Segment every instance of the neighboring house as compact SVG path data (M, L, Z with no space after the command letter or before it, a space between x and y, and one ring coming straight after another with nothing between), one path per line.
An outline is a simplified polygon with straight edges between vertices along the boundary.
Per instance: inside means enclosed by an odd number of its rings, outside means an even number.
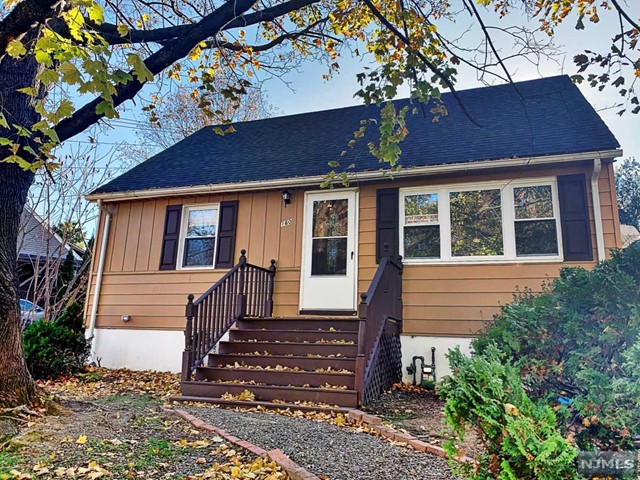
M378 138L374 123L352 149L347 146L364 120L378 116L376 107L359 106L235 124L236 133L220 136L207 127L89 194L88 199L101 202L101 213L86 320L95 338L94 351L103 366L179 371L183 360L183 394L201 398L251 390L260 400L323 401L344 405L362 403L400 376L415 355L425 356L430 364L430 348L436 347L437 376L448 372L445 354L455 344L467 349L472 338L519 288L537 291L565 265L590 267L621 245L612 162L622 153L614 136L567 76L458 92L477 125L471 122L449 93L441 97L449 113L435 121L428 105L422 114L407 116L408 137L402 144L401 169L390 178L379 171L382 166L369 152L367 143ZM344 168L354 162L349 187L318 188L332 161L340 161ZM272 308L273 319L239 321L206 366L192 373L239 312L268 317ZM223 278L213 292L186 310L196 318L185 320L185 303L189 292L198 297ZM237 264L244 248L250 264L266 268L274 258L277 272ZM329 383L347 389L314 388ZM185 354L185 321L189 332ZM359 308L361 292L369 292Z
M21 298L37 303L41 303L45 300L43 296L46 291L54 292L46 285L56 279L58 269L68 254L73 255L77 265L81 263L84 250L65 241L33 210L25 205L21 218L17 242L19 282L19 293Z
M640 232L632 225L620 225L621 232L621 236L622 248L626 248L630 245L636 241L640 239Z

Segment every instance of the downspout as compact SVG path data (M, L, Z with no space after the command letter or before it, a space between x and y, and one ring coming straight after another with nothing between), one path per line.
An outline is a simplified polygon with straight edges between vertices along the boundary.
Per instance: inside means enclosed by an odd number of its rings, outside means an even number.
M98 262L98 267L96 275L96 283L91 311L89 326L87 337L91 342L90 358L92 362L95 362L95 346L96 342L95 337L95 330L99 300L100 296L103 276L104 266L106 255L107 245L111 220L111 214L107 208L102 206L102 202L98 199L98 206L101 211L105 213L105 220L102 237Z
M604 242L604 236L602 222L602 217L599 190L599 179L602 167L601 158L595 158L594 161L593 171L591 179L591 185L592 201L594 213L594 218L596 238L598 261L606 260Z

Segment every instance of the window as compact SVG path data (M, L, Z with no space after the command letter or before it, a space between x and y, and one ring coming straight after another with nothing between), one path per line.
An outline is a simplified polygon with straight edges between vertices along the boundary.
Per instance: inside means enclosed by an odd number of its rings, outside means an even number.
M450 261L454 262L475 261L494 261L559 258L561 254L560 232L557 195L555 179L546 179L534 182L497 182L468 186L454 186L426 189L405 189L400 192L401 245L403 258L409 262Z
M434 193L425 193L427 194L408 195L404 196L404 250L406 255L412 258L440 258L441 254L440 249L440 232L438 208L438 196Z
M556 222L553 205L553 197L551 185L517 187L513 189L515 216L515 243L517 256L558 255L558 239Z
M348 226L348 199L338 199L336 200L313 201L313 215L312 262L311 275L346 275L347 261Z
M181 260L180 264L182 268L205 267L213 267L214 263L216 246L216 241L218 226L218 205L199 205L184 207L182 226L181 233L180 256Z
M500 256L504 254L502 219L501 192L498 188L489 190L483 190L450 192L449 197L451 232L451 255L455 257L486 256Z

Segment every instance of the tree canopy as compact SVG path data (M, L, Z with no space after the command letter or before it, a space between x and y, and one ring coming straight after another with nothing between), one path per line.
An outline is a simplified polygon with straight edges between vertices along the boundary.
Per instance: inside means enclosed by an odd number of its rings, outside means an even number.
M616 170L616 187L620 219L621 224L633 225L640 230L640 161L634 158L629 158L622 162Z

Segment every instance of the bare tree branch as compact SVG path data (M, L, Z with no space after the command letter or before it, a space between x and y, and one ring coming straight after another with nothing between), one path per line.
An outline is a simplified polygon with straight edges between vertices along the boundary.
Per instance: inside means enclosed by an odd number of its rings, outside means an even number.
M477 9L473 0L468 2L466 0L462 0L465 5L469 4L469 6L472 11L472 13L478 21L485 36L485 37L499 64L502 68L506 75L509 81L519 96L523 98L521 93L512 78L510 74L495 46L492 38L489 34L484 22L481 17Z
M472 116L464 104L453 84L449 78L420 52L415 50L416 55L425 65L431 71L446 84L459 105L462 111L472 123L478 127L483 128ZM411 46L410 40L403 35L376 7L370 0L363 0L363 1L374 15L380 20L382 24L404 43L409 47Z
M611 0L612 3L616 9L619 13L621 15L628 21L630 25L632 25L635 29L640 31L640 24L639 24L632 19L629 15L620 5L617 0Z

